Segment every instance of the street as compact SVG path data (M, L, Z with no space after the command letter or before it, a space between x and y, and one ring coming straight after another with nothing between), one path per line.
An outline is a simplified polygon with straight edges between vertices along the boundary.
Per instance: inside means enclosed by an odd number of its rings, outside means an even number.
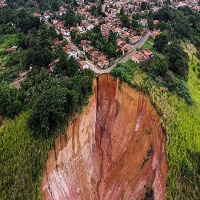
M132 55L136 53L136 49L139 48L141 48L143 45L148 39L151 33L149 30L141 39L139 42L134 45L133 44L133 48L132 52L119 60L115 62L115 64L108 68L104 69L100 69L95 66L87 57L86 60L89 64L90 65L90 69L94 71L94 72L99 74L110 73L116 66L116 64L120 62L123 63L130 59L131 59ZM63 36L67 41L69 46L75 51L79 52L77 53L82 53L78 48L78 47L73 44L69 37ZM48 27L52 26L53 25L49 23L48 20L45 20L45 22ZM59 30L55 28L57 34L61 33L60 30Z

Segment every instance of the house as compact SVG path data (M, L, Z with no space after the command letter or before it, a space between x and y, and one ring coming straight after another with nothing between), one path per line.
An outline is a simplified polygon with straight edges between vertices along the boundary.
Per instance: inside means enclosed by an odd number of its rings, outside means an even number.
M70 30L65 28L62 28L61 31L64 36L70 36Z
M64 21L60 21L60 22L56 24L56 27L60 29L63 28L64 28L65 25Z
M118 36L121 36L121 31L123 31L119 28L115 28L114 31L115 32L116 32Z
M147 23L147 19L144 19L144 18L140 20L140 24L144 27L147 26L148 22Z
M151 38L155 39L156 36L162 33L161 32L160 30L156 30L158 31L153 31L150 36Z
M95 50L97 51L93 51L91 54L91 59L93 62L97 62L98 60L98 56L100 55L99 51Z
M130 38L130 43L133 44L137 43L141 38L143 36L134 36Z
M52 74L56 65L59 61L59 59L58 59L54 60L54 61L50 63L48 67L49 67L47 70L48 73Z
M45 11L43 15L45 19L51 18L50 17L50 11L48 10L46 11Z
M82 26L78 26L78 31L81 33L85 32L84 28Z
M88 51L87 50L86 48L87 46L87 41L85 40L81 40L80 44L82 47L84 52Z
M0 0L0 8L3 7L7 6L6 0Z
M93 47L91 46L87 46L89 47L86 47L85 51L91 54L93 50Z
M97 65L99 67L103 69L108 68L109 64L110 63L106 60L102 60L98 62Z
M52 23L53 21L53 25L55 25L59 23L59 20L57 19L53 19Z
M109 63L105 55L100 55L98 58L97 62L97 66L101 68L107 68L109 65Z
M62 46L63 42L62 40L58 41L55 41L54 43L56 47L58 47Z
M11 53L14 51L17 51L18 50L18 46L13 46L10 48L6 49L6 53L10 54Z
M159 22L159 20L154 20L153 23L155 25L157 25Z
M61 16L66 13L67 9L62 6L61 6L58 12L59 15Z
M140 52L137 53L133 55L132 54L131 60L134 61L134 62L139 64L140 62L144 61L144 55Z
M130 44L126 43L125 44L121 49L122 50L124 54L129 54L130 53L132 49Z
M70 31L75 30L76 30L76 27L70 27Z
M94 25L90 24L85 28L88 30L92 30L90 29L94 28Z
M141 63L143 61L149 59L147 58L152 58L154 56L152 52L151 51L147 49L144 49L140 51L133 55L132 54L131 60L135 62L136 63Z
M89 69L90 67L89 63L87 61L81 60L80 62L79 60L79 65L81 69Z
M144 57L151 58L154 56L152 52L148 49L143 49L142 51L141 49L141 53L142 53L146 56Z
M125 44L123 40L119 39L117 39L117 46L121 47L121 49L124 45Z

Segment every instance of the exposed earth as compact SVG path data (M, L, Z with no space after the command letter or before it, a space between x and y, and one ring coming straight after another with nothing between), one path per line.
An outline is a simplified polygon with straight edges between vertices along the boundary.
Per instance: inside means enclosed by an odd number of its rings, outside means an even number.
M44 171L41 186L42 200L64 200L68 199L93 200L117 200L122 199L126 200L135 199L152 199L159 200L166 199L166 192L167 166L165 148L165 139L160 124L160 118L150 101L149 97L141 92L135 90L126 84L108 74L104 74L94 79L94 93L89 100L89 104L85 107L80 115L71 121L67 129L66 133L60 136L56 139L54 148L49 152L49 156Z

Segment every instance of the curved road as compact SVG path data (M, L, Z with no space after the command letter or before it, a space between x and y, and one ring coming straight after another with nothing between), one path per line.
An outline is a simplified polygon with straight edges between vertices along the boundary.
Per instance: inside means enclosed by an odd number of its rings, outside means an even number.
M139 48L141 48L143 45L148 39L151 33L152 32L148 31L145 36L143 36L139 42L137 44L133 45L133 49L131 53L127 55L118 61L119 62L123 63L130 59L131 59L132 55L136 53L136 49ZM116 64L116 62L114 65L106 69L101 69L103 70L99 69L98 71L100 72L96 72L101 74L104 73L109 73L115 68ZM91 69L94 71L96 70Z
M132 46L132 52L119 60L117 60L115 64L108 68L104 69L100 69L95 66L90 60L86 58L86 60L90 65L90 69L94 71L94 72L98 74L109 73L115 68L117 63L119 62L123 63L130 59L132 56L132 55L136 53L136 49L139 48L141 48L145 42L146 42L149 37L151 33L149 30L140 40L139 42ZM74 45L71 41L69 37L64 36L64 37L68 42L68 44L73 50L79 52L77 53L81 53L81 52L78 48L78 47ZM51 26L53 25L49 23L48 20L45 20L45 22L48 27ZM59 30L55 28L55 29L58 34L61 33L60 30Z

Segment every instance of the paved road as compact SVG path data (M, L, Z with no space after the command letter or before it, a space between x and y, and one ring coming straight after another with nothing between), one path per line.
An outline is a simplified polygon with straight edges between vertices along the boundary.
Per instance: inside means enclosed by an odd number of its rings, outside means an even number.
M109 73L116 67L116 63L118 62L124 63L125 62L131 58L133 54L137 53L136 52L136 49L142 47L142 45L146 42L149 37L151 33L149 30L146 35L142 37L140 41L131 48L133 48L132 52L121 59L119 60L117 60L115 64L110 67L106 69L100 69L95 66L87 57L86 60L89 64L90 65L90 69L94 71L96 73L101 74L105 73ZM78 47L74 45L71 41L69 37L64 36L64 37L68 42L68 44L73 50L79 52L77 53L82 53L78 48ZM48 20L45 20L45 22L48 27L51 26L53 25L49 23ZM61 32L59 31L61 30L55 29L58 35Z
M148 32L147 33L144 37L141 38L141 39L138 43L133 46L133 51L129 54L124 57L118 61L116 62L119 62L123 63L130 59L132 56L132 55L136 53L136 49L142 47L145 42L146 42L149 37L151 33L150 31ZM116 67L116 63L114 65L106 69L103 69L98 72L98 73L102 74L103 73L109 73Z

